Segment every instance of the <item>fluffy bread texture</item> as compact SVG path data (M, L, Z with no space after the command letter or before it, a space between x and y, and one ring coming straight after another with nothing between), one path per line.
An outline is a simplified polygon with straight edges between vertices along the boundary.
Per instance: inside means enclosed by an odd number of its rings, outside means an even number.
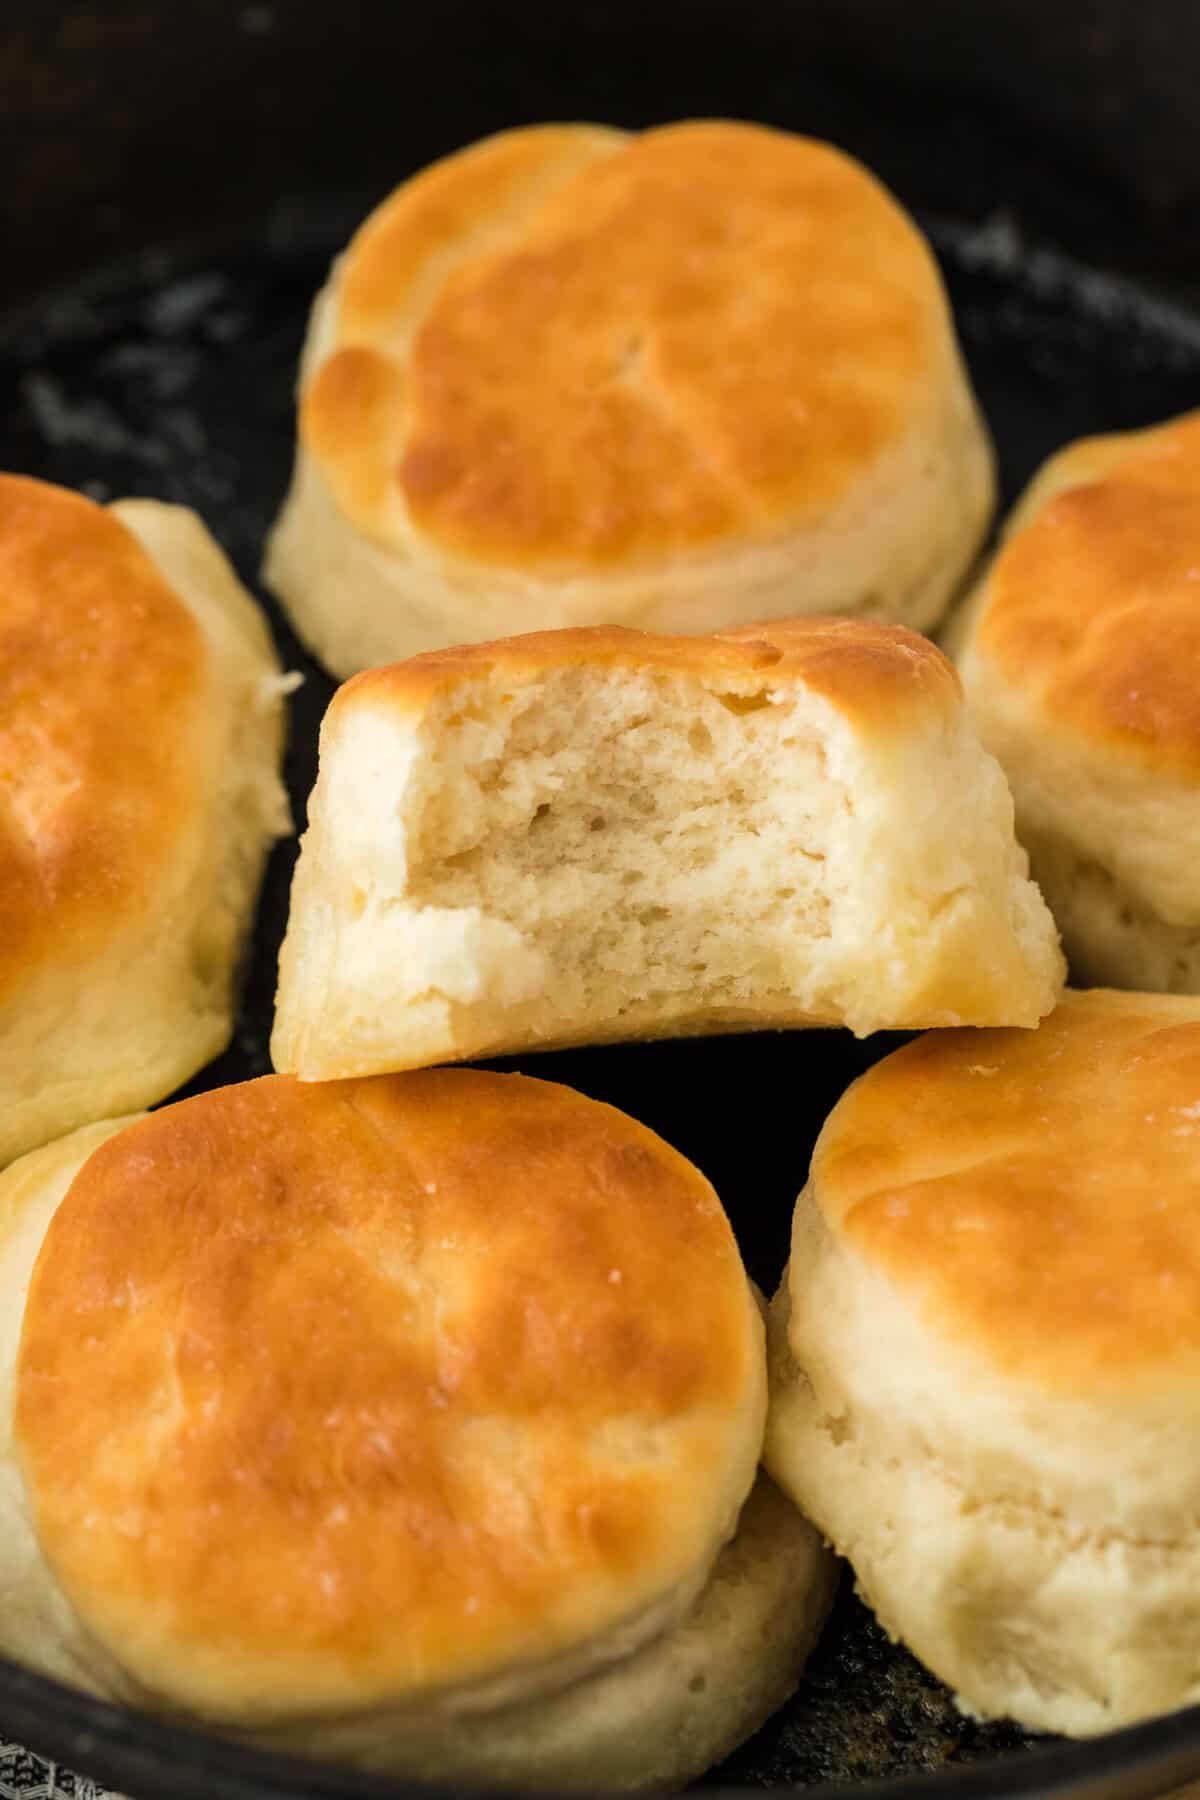
M754 1728L794 1682L831 1596L833 1559L764 1477L751 1499L766 1407L762 1322L717 1196L685 1159L624 1115L551 1084L472 1071L433 1072L308 1088L280 1077L207 1093L142 1119L90 1127L24 1158L0 1177L0 1583L4 1647L50 1673L136 1704L168 1707L275 1744L417 1774L590 1787L688 1778ZM663 1268L675 1270L689 1305L663 1305Z
M982 541L994 500L991 448L966 378L940 276L926 242L901 208L859 164L827 145L754 125L691 121L635 135L579 124L508 131L441 161L401 186L359 230L315 304L300 375L298 452L293 485L270 545L265 574L310 647L339 676L443 646L547 628L611 623L669 632L705 632L762 617L831 612L886 617L923 629L941 617Z
M232 1029L233 981L268 847L290 824L278 773L283 733L282 678L261 614L196 516L181 508L131 500L106 509L62 489L20 477L0 475L0 1165L80 1124L159 1101L224 1047Z
M1200 664L1200 411L1153 429L1078 442L1048 461L1012 515L1004 546L948 635L980 733L1004 767L1014 794L1018 833L1060 928L1075 980L1153 991L1200 992L1200 718L1196 671Z
M885 1059L850 1088L825 1124L795 1216L790 1268L771 1311L772 1396L766 1466L853 1565L863 1592L885 1626L957 1692L964 1709L1066 1734L1093 1734L1200 1699L1200 1001L1099 990L1069 995L1037 1032L932 1033Z
M596 627L444 652L361 675L337 693L323 723L320 767L293 889L272 1044L275 1065L311 1081L552 1045L769 1027L845 1023L861 1034L882 1027L996 1023L1032 1025L1053 1005L1062 974L1054 929L1013 837L1011 801L997 765L978 747L952 666L931 644L898 626L807 618L701 638L670 638Z

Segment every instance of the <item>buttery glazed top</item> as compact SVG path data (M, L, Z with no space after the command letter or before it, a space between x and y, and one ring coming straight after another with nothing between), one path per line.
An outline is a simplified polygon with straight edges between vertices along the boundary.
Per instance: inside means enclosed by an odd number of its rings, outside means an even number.
M589 571L675 554L735 535L767 536L835 502L870 462L906 434L940 377L949 325L940 279L924 241L902 210L860 165L825 144L752 125L692 121L631 136L589 126L548 126L507 132L445 159L400 187L356 234L335 278L328 332L301 401L301 441L317 458L342 510L370 536L400 542L412 526L445 549L508 566Z
M1060 730L1064 727L1187 777L1200 772L1200 586L1200 411L1158 428L1080 442L1053 459L1033 487L990 574L977 639L978 650Z
M1038 1386L1081 1394L1131 1381L1196 1380L1200 1375L1200 999L1096 991L1070 992L1038 1029L933 1031L886 1058L855 1083L830 1115L813 1156L810 1193L836 1236L900 1290L913 1295L959 1342Z
M909 732L915 725L952 721L962 710L962 688L955 668L932 642L903 626L863 620L809 615L795 619L773 620L708 635L672 636L608 626L570 628L429 652L403 662L362 671L337 690L325 719L334 728L346 713L376 706L417 717L433 702L481 680L516 686L572 669L689 677L728 691L732 700L753 699L792 688L819 695L867 736Z
M638 1123L563 1087L515 1076L446 1069L312 1086L273 1076L159 1110L108 1142L86 1162L51 1224L29 1291L18 1370L16 1437L43 1552L85 1623L125 1667L166 1697L220 1717L267 1717L419 1699L554 1657L650 1608L715 1555L752 1480L761 1441L765 1385L761 1328L729 1226L710 1187L691 1165Z
M200 627L126 527L87 498L22 476L0 475L0 1001L50 953L58 962L84 952L135 918L190 808L189 793L197 775L187 758L188 722L197 717L203 694L205 655Z

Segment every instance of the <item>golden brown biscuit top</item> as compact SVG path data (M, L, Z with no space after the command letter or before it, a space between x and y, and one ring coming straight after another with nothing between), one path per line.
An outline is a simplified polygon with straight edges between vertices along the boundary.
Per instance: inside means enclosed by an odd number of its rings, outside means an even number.
M759 1323L728 1223L711 1188L685 1159L628 1117L554 1084L475 1071L442 1070L310 1086L279 1076L208 1093L147 1117L92 1155L56 1215L39 1258L26 1311L18 1372L17 1435L41 1544L66 1593L97 1637L150 1686L203 1710L249 1717L417 1698L549 1658L657 1602L717 1549L753 1476L762 1429L763 1356Z
M195 620L124 525L86 498L18 475L0 475L0 997L50 953L67 961L125 924L138 907L189 807L188 788L197 773L186 762L187 726L202 701L204 642Z
M1200 411L1152 431L1087 441L1065 451L1051 466L1044 505L1032 492L1029 523L1015 530L993 566L978 636L979 649L1050 718L1075 730L1188 775L1200 770L1200 592Z
M347 515L371 536L403 540L406 520L442 547L476 559L541 570L588 571L673 555L737 534L765 537L836 501L866 465L907 432L939 375L949 325L939 277L920 233L882 187L852 159L816 141L746 124L692 121L631 136L584 126L534 128L503 134L447 159L402 186L364 225L340 266L330 341L302 396L301 431Z
M849 1248L922 1303L961 1341L1038 1386L1084 1392L1133 1380L1196 1380L1200 1373L1200 999L1094 991L1069 993L1037 1031L995 1029L934 1031L888 1057L856 1082L830 1116L813 1155L811 1191L830 1225Z
M361 707L379 707L418 718L431 704L480 682L516 687L574 669L620 674L634 672L692 677L725 694L735 711L743 702L798 689L818 695L854 724L886 738L892 731L907 731L918 721L942 723L959 715L963 698L956 669L933 643L905 627L863 620L810 615L794 619L774 620L708 635L672 636L609 626L568 628L425 653L401 663L369 669L351 678L336 693L326 716L331 726Z

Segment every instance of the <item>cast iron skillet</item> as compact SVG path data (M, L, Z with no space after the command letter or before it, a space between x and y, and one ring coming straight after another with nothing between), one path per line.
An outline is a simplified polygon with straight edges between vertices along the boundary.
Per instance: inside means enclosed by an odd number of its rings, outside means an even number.
M162 245L81 275L0 322L0 463L108 497L143 493L196 506L253 585L264 532L281 496L290 456L292 379L306 311L331 255L381 191L432 154L499 124L526 117L588 115L633 122L630 93L645 96L647 69L612 59L583 73L548 52L555 39L531 38L525 74L510 47L486 96L467 41L456 47L474 73L456 111L408 115L378 180L333 194L314 185L266 208L247 177L258 212L238 225L226 221L185 252L170 247L180 218L163 219ZM962 162L958 212L925 217L943 261L973 376L997 438L1006 503L1044 454L1080 432L1145 424L1200 403L1200 317L1024 238L1012 215L1016 162L1005 163L1002 131ZM964 1722L939 1684L880 1633L846 1587L798 1696L704 1785L723 1791L832 1783L849 1796L1139 1800L1200 1772L1200 1708L1089 1744L1048 1746L1009 1726ZM769 1289L781 1270L791 1209L819 1123L848 1081L897 1040L801 1033L575 1052L524 1060L524 1066L626 1108L675 1143L711 1176L732 1215L751 1273ZM145 1800L276 1797L347 1800L422 1790L264 1754L90 1700L0 1660L0 1730ZM910 96L878 116L850 97L838 132L838 90L798 75L791 93L765 53L763 8L748 8L751 42L689 44L703 84L665 83L659 116L720 110L832 133L861 151L879 143L904 199L955 199L953 158L935 181L899 182L896 170L931 168ZM269 869L234 1046L188 1090L262 1073L294 845L283 845ZM314 771L316 726L332 687L269 607L284 659L307 676L294 703L288 777L299 824ZM72 194L88 191L81 172L58 193L60 236L44 266L68 267ZM630 11L614 5L603 21L581 12L582 46L613 51L612 17L630 24ZM289 23L280 6L243 7L240 27L256 40ZM486 8L458 8L484 41L496 23ZM1093 178L1087 229L1093 236L1106 216ZM155 9L128 2L109 13L154 22ZM138 128L129 118L107 134L128 147ZM789 42L781 14L767 21L772 44ZM888 14L887 0L863 0L861 11ZM104 235L90 214L80 215L80 232ZM72 38L51 57L69 68ZM370 127L387 140L385 116L375 111ZM1078 169L1055 190L1076 192ZM752 104L756 71L765 104ZM692 20L713 24L707 5Z

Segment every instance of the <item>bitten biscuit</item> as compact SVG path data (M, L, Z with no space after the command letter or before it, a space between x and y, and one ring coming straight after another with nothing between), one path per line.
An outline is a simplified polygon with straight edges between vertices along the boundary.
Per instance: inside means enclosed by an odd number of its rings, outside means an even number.
M1069 994L1037 1032L931 1033L880 1062L850 1089L824 1126L795 1216L790 1269L771 1311L772 1397L765 1461L777 1480L849 1559L879 1620L957 1692L963 1709L1067 1734L1091 1734L1200 1701L1200 1000L1102 991Z
M104 509L74 493L21 477L0 475L0 1163L83 1123L158 1101L223 1048L232 1029L232 984L268 847L289 825L280 775L283 680L261 615L195 514L148 501L129 501Z
M272 1045L275 1065L307 1080L368 1073L526 1048L766 1027L846 1023L856 1031L949 1024L1032 1024L1052 1006L1062 975L1054 928L1013 837L1011 802L999 769L974 738L953 668L931 644L898 627L843 620L797 620L702 638L666 638L608 628L546 634L432 655L359 676L337 693L324 721L320 768L293 890Z
M300 379L298 452L293 485L270 545L265 574L311 648L339 676L443 646L547 628L613 623L671 632L705 632L763 617L828 612L877 616L924 628L939 618L981 543L994 498L990 444L966 380L941 279L927 244L903 210L861 166L828 145L750 124L683 122L636 135L580 124L508 131L443 160L404 184L362 225L314 308Z
M131 1123L94 1126L17 1162L0 1181L0 1464L0 1642L20 1660L124 1701L183 1713L273 1744L419 1775L590 1788L688 1779L747 1735L793 1686L831 1596L832 1558L764 1476L753 1494L766 1404L762 1321L718 1198L692 1165L627 1116L550 1083L472 1071L433 1072L310 1087L277 1077L204 1094Z
M1153 991L1200 992L1200 441L1200 411L1153 430L1081 441L1050 460L1019 504L996 562L952 629L951 640L980 735L1001 761L1013 789L1019 834L1060 928L1075 979Z

